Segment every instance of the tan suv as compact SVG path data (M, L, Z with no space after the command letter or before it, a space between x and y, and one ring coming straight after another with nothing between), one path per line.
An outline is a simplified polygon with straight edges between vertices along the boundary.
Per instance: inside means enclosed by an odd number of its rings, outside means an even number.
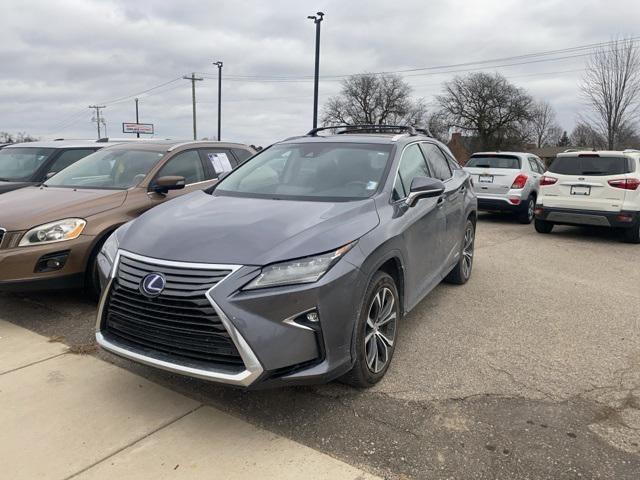
M0 291L43 290L86 287L89 292L95 294L99 289L96 264L96 257L102 244L113 230L156 205L194 190L206 188L215 183L220 175L229 171L255 153L250 147L234 143L156 141L137 144L123 144L103 149L80 160L52 177L39 187L29 187L0 195Z

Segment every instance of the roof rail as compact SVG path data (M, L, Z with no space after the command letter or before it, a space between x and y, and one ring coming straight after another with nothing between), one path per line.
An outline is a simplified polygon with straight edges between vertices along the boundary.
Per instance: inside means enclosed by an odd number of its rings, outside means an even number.
M336 134L362 133L393 133L399 131L405 132L412 136L414 136L420 133L424 135L431 136L430 132L426 129L418 128L408 125L399 126L398 125L359 124L361 125L344 125L328 126L315 128L309 131L305 136L317 136L318 132L328 130L344 129Z

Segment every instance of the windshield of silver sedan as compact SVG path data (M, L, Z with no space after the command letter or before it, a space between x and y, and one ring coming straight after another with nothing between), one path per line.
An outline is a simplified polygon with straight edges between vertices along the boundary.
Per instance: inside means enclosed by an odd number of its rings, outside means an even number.
M262 198L324 200L356 200L370 197L377 191L383 178L389 159L392 145L381 144L313 142L315 143L281 144L270 148L257 155L223 179L214 189L215 195L247 196Z
M113 189L122 190L134 187L142 181L163 156L163 152L119 148L117 149L103 149L82 159L63 170L46 181L45 186L102 189Z

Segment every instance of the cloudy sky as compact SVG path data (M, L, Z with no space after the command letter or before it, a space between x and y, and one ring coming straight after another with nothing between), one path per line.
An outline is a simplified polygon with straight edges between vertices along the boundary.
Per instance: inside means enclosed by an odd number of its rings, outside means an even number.
M4 0L0 22L0 131L23 131L42 138L93 138L96 134L88 104L103 104L109 135L122 137L121 123L135 120L133 97L140 97L141 122L155 123L157 137L188 138L192 135L190 83L181 77L195 71L205 80L197 83L198 136L215 138L217 115L216 59L224 61L223 88L223 139L264 145L309 130L312 120L314 24L305 17L320 10L326 13L322 28L320 103L339 91L341 77L352 73L413 70L402 74L414 89L414 95L431 102L445 80L468 71L498 71L536 97L547 99L556 109L561 126L569 131L582 107L577 88L588 50L573 50L569 52L483 63L479 62L582 46L610 40L615 35L639 35L640 13L636 0L537 0L454 1L450 0L359 1L351 0L302 1L182 0L166 1L134 0Z

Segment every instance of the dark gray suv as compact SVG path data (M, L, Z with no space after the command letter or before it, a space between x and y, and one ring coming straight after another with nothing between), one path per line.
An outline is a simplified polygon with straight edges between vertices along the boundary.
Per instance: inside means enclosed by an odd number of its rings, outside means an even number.
M463 285L468 279L472 269L477 203L469 174L460 168L446 146L410 127L348 127L312 130L307 136L291 138L261 151L214 186L165 203L118 229L103 246L99 261L104 287L97 320L97 340L103 348L120 356L180 374L246 387L327 382L338 377L361 388L375 384L385 375L394 352L401 318L443 280Z

